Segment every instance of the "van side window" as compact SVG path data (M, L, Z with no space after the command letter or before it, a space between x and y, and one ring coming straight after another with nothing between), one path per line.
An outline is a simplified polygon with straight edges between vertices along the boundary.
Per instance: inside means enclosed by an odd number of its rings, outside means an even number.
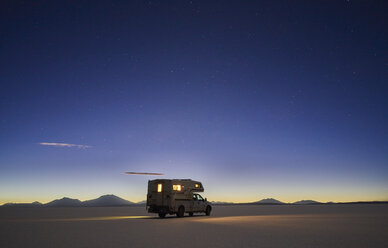
M199 201L203 201L203 197L202 199L201 194L200 196L198 193L197 198Z
M157 184L157 192L162 192L162 184Z
M195 194L193 194L193 200L197 201L195 200L197 200L197 195Z

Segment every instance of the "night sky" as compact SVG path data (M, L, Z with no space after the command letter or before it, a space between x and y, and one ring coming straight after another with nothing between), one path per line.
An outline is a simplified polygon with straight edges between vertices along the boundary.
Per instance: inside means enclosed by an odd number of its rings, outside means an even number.
M125 175L124 171L159 172L166 174L161 178L191 178L203 182L208 200L244 202L270 197L287 202L308 199L325 201L388 200L388 22L386 1L340 1L72 1L1 1L0 10L0 203L15 202L48 201L66 196L83 200L111 193L132 201L145 200L147 181L158 177Z

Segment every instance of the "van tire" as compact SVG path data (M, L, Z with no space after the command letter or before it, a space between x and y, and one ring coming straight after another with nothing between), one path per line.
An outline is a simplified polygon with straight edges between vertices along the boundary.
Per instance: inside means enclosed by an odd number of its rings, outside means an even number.
M210 216L211 210L211 206L207 206L206 209L205 214L207 215L205 216Z
M185 210L184 206L180 206L177 213L176 212L177 216L178 217L183 217L184 215Z
M158 213L159 217L161 218L165 218L166 214L167 213Z
M189 212L189 216L192 217L193 216L193 212Z

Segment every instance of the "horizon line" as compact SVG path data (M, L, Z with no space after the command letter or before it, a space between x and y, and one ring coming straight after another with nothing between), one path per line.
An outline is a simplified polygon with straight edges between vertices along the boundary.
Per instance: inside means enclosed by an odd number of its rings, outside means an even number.
M268 203L271 204L293 204L297 202L304 201L314 201L317 203L325 204L330 203L354 203L361 202L359 203L366 202L388 202L388 199L382 200L363 200L341 201L322 201L311 199L304 199L286 202L284 202L275 198L263 198L259 200L247 201L224 201L220 200L208 201L210 202L224 204L246 204L257 203L263 200L272 200L279 201L279 203ZM12 201L4 202L0 202L0 204L3 203L0 206L4 206L6 204L31 204L35 202L39 203L43 205L51 202L56 200L60 200L66 198L73 200L78 200L81 202L98 199L99 198L103 196L112 196L112 195L117 197L135 204L138 204L143 202L147 200L145 199L138 201L132 201L118 196L114 194L105 194L95 198L83 200L81 200L77 198L73 198L65 196L60 198L58 198L45 202L40 202L39 200L35 200L30 202L10 202ZM269 204L267 203L262 203L265 204Z

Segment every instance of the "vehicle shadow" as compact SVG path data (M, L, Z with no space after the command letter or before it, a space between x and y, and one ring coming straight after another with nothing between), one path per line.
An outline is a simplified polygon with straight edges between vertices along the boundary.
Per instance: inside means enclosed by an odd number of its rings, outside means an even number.
M203 214L204 215L194 215L192 216L186 215L182 217L177 217L176 215L172 215L166 216L163 218L161 218L157 216L146 218L143 219L153 220L158 219L162 220L173 219L183 219L203 217L210 217L208 216L207 216Z

